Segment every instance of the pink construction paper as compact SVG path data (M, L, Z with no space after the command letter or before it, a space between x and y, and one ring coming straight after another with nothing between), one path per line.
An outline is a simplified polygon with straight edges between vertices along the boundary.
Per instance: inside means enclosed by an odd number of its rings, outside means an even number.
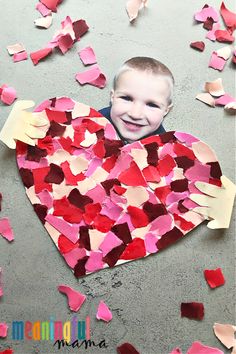
M123 243L121 239L120 239L112 232L108 232L103 241L99 247L99 248L102 252L104 257L108 253L114 248L122 244Z
M9 86L5 87L4 87L1 94L1 101L6 104L9 105L11 105L17 97L17 95L16 90L12 87L7 87Z
M157 218L153 221L152 220L150 231L154 231L155 229L155 234L158 233L162 235L163 234L164 234L172 229L172 225L173 221L172 217L170 215L166 214L167 215L162 215Z
M0 219L0 234L6 239L10 242L14 240L14 234L12 229L10 223L9 219L5 217Z
M102 321L108 322L112 320L112 314L108 306L102 301L100 301L97 311L96 318L99 320L104 320Z
M218 349L219 348L209 347L204 345L200 342L195 341L192 345L188 350L186 354L224 354L224 352Z
M88 272L93 272L99 270L103 268L103 264L104 264L102 260L103 256L102 252L91 251L90 254L90 256L87 262L86 261L85 267Z
M94 158L89 165L89 166L86 172L85 171L85 176L88 177L92 175L98 167L102 165L102 163L101 159L98 159Z
M217 105L224 106L231 102L235 102L236 100L236 99L228 94L224 94L224 95L215 100L215 104Z
M3 292L2 281L2 270L0 267L0 297L3 296Z
M209 182L210 168L210 166L208 165L200 165L196 160L194 166L189 168L184 174L185 176L193 181L198 181Z
M170 193L169 193L166 199L166 204L168 205L172 205L170 204L175 203L188 197L189 196L189 192L172 192ZM209 177L208 178L209 180Z
M200 140L195 137L187 133L181 132L175 132L175 134L174 134L177 138L178 139L182 142L184 142L187 144L185 145L191 146L193 142L196 142Z
M37 106L36 107L34 110L34 112L40 112L49 107L50 107L51 103L51 100L46 100L44 101Z
M220 29L220 23L216 22L218 23L213 24L212 30L208 31L206 35L206 38L210 39L211 41L215 41L216 39L215 32Z
M157 252L157 248L156 243L158 240L158 239L154 234L150 233L149 233L145 235L145 241L144 239L145 245L147 252L151 253L155 253Z
M100 203L100 201L104 199L106 194L106 193L102 186L98 185L95 185L97 186L87 192L86 195L87 196L91 197L93 199L94 203Z
M1 322L0 325L0 337L3 338L7 337L8 327L9 326L5 323Z
M82 61L84 65L93 64L95 64L97 61L93 48L92 48L89 46L82 49L78 52L81 60Z
M86 253L85 249L80 248L76 248L68 252L63 254L64 257L68 265L73 269L77 263L79 259L80 259L86 256Z
M69 98L67 97L59 97L61 98L57 98L54 109L56 111L68 111L73 110L75 104L76 103Z
M214 69L221 71L223 70L226 63L226 60L218 56L216 52L213 52L211 56L210 61L208 66Z
M22 51L24 52L16 53L13 55L13 61L16 62L22 61L27 59L28 57L28 55L26 51Z
M34 161L26 160L25 157L21 156L19 159L19 167L22 168L34 169L39 167L39 165L38 163ZM44 158L43 157L40 161L40 167L47 167L48 165L48 160Z
M101 88L104 88L106 84L106 78L104 74L101 71L98 65L96 64L95 64L87 70L83 72L79 73L77 73L75 77L76 79L81 85L88 84Z
M206 21L208 17L210 17L215 21L213 22L218 22L219 18L219 15L217 10L210 6L208 7L206 7L202 8L200 12L195 13L194 17L196 21L200 22L204 22Z
M44 17L48 15L52 15L50 14L52 13L50 9L48 9L45 5L40 2L36 4L36 8Z
M38 194L36 195L38 196L40 200L43 205L47 206L48 210L49 209L53 206L53 200L52 196L49 192L49 191L45 189Z
M58 40L58 46L63 54L64 54L72 47L74 42L70 35L71 34L67 34L60 36L60 38Z
M45 219L51 225L64 235L70 240L74 243L76 243L79 237L78 233L79 229L79 227L74 225L73 226L58 217L48 214Z
M70 287L65 285L60 285L58 288L58 290L62 293L66 294L68 299L68 304L70 309L75 312L78 312L85 301L86 300L86 296Z
M122 208L111 201L109 197L106 202L103 203L103 208L102 206L101 214L104 215L108 216L111 220L117 220L120 215L122 211Z

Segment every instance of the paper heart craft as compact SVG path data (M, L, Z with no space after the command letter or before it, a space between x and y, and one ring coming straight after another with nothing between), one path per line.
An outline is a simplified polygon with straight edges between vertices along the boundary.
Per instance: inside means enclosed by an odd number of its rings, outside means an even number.
M197 180L220 186L221 170L215 154L209 146L190 134L173 131L157 136L152 136L127 145L120 140L112 124L92 108L64 97L47 100L37 107L36 111L45 111L50 122L50 126L45 138L38 140L35 147L17 141L17 161L26 192L38 216L68 264L73 270L76 277L80 277L107 267L111 267L150 255L163 249L180 239L203 221L204 217L191 210L198 205L189 199L190 193L202 193L193 185Z

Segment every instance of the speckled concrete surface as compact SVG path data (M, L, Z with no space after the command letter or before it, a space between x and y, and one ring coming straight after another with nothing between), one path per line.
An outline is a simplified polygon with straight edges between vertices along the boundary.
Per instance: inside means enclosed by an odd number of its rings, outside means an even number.
M0 322L5 321L11 326L13 320L32 321L47 321L51 316L60 321L71 320L73 314L68 310L65 297L57 291L57 286L63 283L74 287L87 295L87 301L78 314L80 321L90 315L92 338L96 343L105 338L108 349L79 349L80 353L116 353L116 346L126 341L134 344L141 354L167 354L178 345L184 353L194 340L198 340L209 346L216 346L227 352L214 336L212 326L214 322L235 323L235 244L234 219L228 230L209 230L204 223L181 241L159 254L91 275L77 281L59 254L47 233L34 213L26 195L16 167L14 152L0 144L0 190L3 195L3 209L0 216L9 216L15 232L15 241L10 244L0 237L0 262L4 275L4 296L0 301ZM33 99L37 104L49 97L66 95L99 109L109 103L109 93L114 73L124 60L137 55L153 56L167 64L174 74L176 82L174 108L165 121L165 128L185 131L195 135L215 149L225 175L234 181L235 139L235 117L227 115L222 108L211 108L194 99L205 81L222 77L227 93L235 94L233 65L228 62L222 74L207 67L211 52L225 45L205 40L206 48L202 54L188 47L191 41L203 40L206 32L201 25L193 25L193 14L206 3L201 1L148 0L148 9L144 10L134 25L130 25L124 8L125 0L118 1L106 0L64 0L53 19L53 25L47 31L34 28L33 20L39 16L35 8L36 1L0 1L1 19L0 84L6 83L16 88L20 99ZM67 14L74 20L84 18L90 26L90 31L64 56L59 53L53 55L35 67L30 60L14 64L6 51L6 46L19 41L25 45L28 52L42 48L50 39ZM102 90L88 85L81 88L74 78L75 74L84 68L78 57L77 50L91 44L96 53L99 65L108 77L108 86ZM16 354L39 353L76 352L78 349L67 348L57 351L50 342L12 341L10 329L8 339L0 339L0 348L13 347ZM180 317L180 304L182 302L194 301L203 302L205 306L205 319L199 322ZM225 286L214 290L209 289L203 277L203 269L222 267L226 280ZM101 298L110 306L114 319L108 324L96 321L95 316L97 304ZM0 129L11 108L0 104ZM219 8L221 1L212 0L210 4ZM234 0L225 2L233 10Z

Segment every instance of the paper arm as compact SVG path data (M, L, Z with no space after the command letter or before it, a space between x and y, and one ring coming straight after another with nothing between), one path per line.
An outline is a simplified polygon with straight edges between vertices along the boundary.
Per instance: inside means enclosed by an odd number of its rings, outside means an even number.
M32 101L26 100L16 101L0 133L0 140L10 148L15 150L16 146L16 140L24 142L35 147L36 139L45 137L49 126L49 122L45 112L27 112L26 109L31 108L36 104Z
M222 186L218 187L214 185L203 182L196 182L195 185L205 195L199 194L191 194L190 199L200 205L192 210L207 217L210 221L207 225L209 229L228 228L229 226L232 212L233 208L236 191L236 186L225 176L221 177Z

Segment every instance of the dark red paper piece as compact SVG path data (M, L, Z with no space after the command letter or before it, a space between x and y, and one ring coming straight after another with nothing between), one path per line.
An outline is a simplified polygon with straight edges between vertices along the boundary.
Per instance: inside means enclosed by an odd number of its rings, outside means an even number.
M107 195L111 196L110 195L110 191L113 187L115 185L120 185L120 181L117 179L108 179L110 180L106 180L102 182L101 183L101 184L105 190Z
M164 144L169 142L173 142L177 140L174 134L174 132L165 132L165 134L161 134L160 137L161 140Z
M105 139L104 142L104 147L106 152L105 156L106 158L110 156L116 156L120 155L120 148L124 145L122 141L120 140L113 140Z
M81 226L79 232L80 237L79 240L79 245L81 248L85 248L85 249L90 251L91 250L89 234L89 227L85 226Z
M170 185L172 191L177 192L183 192L188 190L188 180L186 179L179 179L181 180L176 180L171 182Z
M221 268L218 268L214 270L204 270L204 275L206 280L208 284L211 288L215 288L221 286L225 284L225 279Z
M234 37L226 30L216 30L215 33L216 40L220 42L229 43L233 43L234 41Z
M146 255L144 240L140 238L134 238L131 243L128 244L121 256L120 259L128 260L142 258Z
M81 19L80 20L73 22L73 29L75 34L76 40L80 40L78 39L82 36L88 31L89 27L86 22L85 20ZM99 116L101 116L100 114ZM95 115L94 116L95 118Z
M34 183L33 173L29 169L21 168L20 167L19 172L20 174L24 185L26 188L30 188Z
M219 180L222 175L222 172L220 166L218 162L209 162L211 163L206 163L211 166L211 170L210 171L211 177L212 177Z
M125 244L121 244L120 246L113 248L104 258L103 256L103 261L109 265L109 267L113 267L117 262L119 260L120 256L123 252L126 247L126 245Z
M86 256L81 259L80 258L74 268L74 274L76 278L77 276L77 278L82 276L86 274L86 272L85 265L89 257L87 256Z
M207 17L206 21L203 23L203 28L209 31L212 30L214 21L212 17Z
M30 53L30 55L31 59L34 65L37 65L39 61L40 61L52 53L52 49L50 48L46 48Z
M64 179L64 175L63 171L61 167L53 163L51 163L49 172L45 178L45 182L48 183L50 183L61 184Z
M118 237L126 244L130 243L132 241L132 237L127 223L125 222L126 223L114 225L111 230L114 234Z
M128 208L127 209L130 216L131 221L134 227L137 228L143 227L148 225L149 221L148 217L144 211L143 210L133 206L128 206Z
M69 33L68 33L64 35L59 37L58 42L58 47L64 55L72 46L73 46L74 42Z
M156 242L156 245L159 250L163 249L169 246L173 243L175 242L184 236L184 234L176 227L174 227L174 228L162 236L162 238Z
M54 121L51 121L50 123L50 127L47 133L47 135L49 135L53 138L57 136L60 136L61 137L65 131L66 127L61 125L58 123Z
M225 5L223 1L220 8L220 12L226 26L232 35L233 32L236 28L236 14L228 10Z
M143 208L144 211L148 217L149 221L150 222L154 220L158 217L164 215L165 215L168 213L164 205L162 204L154 204L148 201L144 203Z
M189 158L185 156L178 156L174 158L176 162L178 167L181 168L183 168L184 172L186 172L186 170L194 165L194 160Z
M28 145L27 149L27 153L26 160L38 162L40 162L41 158L47 156L47 150L45 149L41 149L36 146L32 146Z
M2 194L0 192L0 210L1 212L2 202Z
M34 210L38 216L40 220L44 225L45 222L45 218L47 214L48 209L47 206L39 204L35 204L33 205L34 209Z
M134 347L134 346L129 343L126 342L121 345L117 347L117 350L118 354L140 354Z
M158 161L158 151L157 153L158 148L158 144L155 142L153 142L149 144L145 144L144 146L148 153L147 160L148 164L151 165L156 166Z
M78 208L84 211L85 211L85 206L90 203L93 203L93 201L90 197L82 195L79 191L79 190L75 188L70 193L68 197L68 199L70 202L70 203L74 205Z
M191 42L190 45L191 48L196 49L199 51L203 52L205 48L205 43L202 41L198 41L194 42Z
M189 303L181 303L181 317L186 317L190 319L202 320L204 317L204 307L203 303L193 302Z

